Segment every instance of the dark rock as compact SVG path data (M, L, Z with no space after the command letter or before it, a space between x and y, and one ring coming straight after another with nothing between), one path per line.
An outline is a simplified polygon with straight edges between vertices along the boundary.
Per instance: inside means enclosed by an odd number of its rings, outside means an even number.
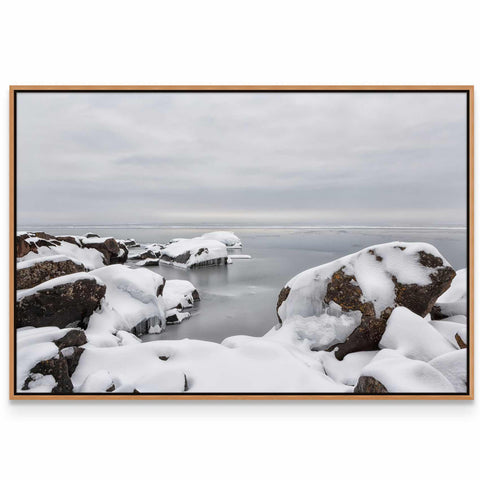
M354 389L354 393L359 394L388 394L388 391L384 385L373 377L369 376L361 376L358 381Z
M434 320L441 320L447 318L449 316L443 313L442 312L441 307L437 305L434 305L430 313L431 315L431 319Z
M16 275L16 283L17 289L25 289L33 287L53 278L74 273L83 272L85 271L85 266L68 259L60 261L46 261L38 262L27 268L17 268Z
M156 295L157 297L161 295L163 295L164 288L166 283L166 280L167 279L163 278L163 282L157 289Z
M29 326L37 327L46 326L56 326L60 328L79 325L85 328L88 324L88 319L95 309L99 307L101 301L105 294L106 287L97 283L94 279L81 279L76 281L58 285L54 287L39 291L31 295L22 298L16 305L15 325L17 328Z
M129 259L132 260L138 260L153 259L158 260L156 253L151 250L146 250L146 251L132 255Z
M457 334L459 333L455 334L455 339L457 343L461 350L467 348L467 344L463 341L459 334Z
M73 329L68 332L61 338L54 341L54 342L60 350L67 347L72 347L79 346L83 345L87 343L87 338L85 332L82 330Z
M200 296L197 290L195 290L197 289L193 290L192 295L192 297L195 303L195 301L200 301Z
M81 247L82 246L80 242L75 238L71 236L56 236L57 240L65 242L76 245Z
M73 392L73 387L68 370L68 364L66 359L60 352L57 356L51 359L42 361L35 365L30 371L30 375L26 380L21 390L28 390L30 382L33 380L32 374L40 374L44 376L51 375L55 378L57 385L52 389L52 393L59 394L68 394Z
M32 251L35 253L38 253L38 250L35 244L31 244L26 241L24 237L25 236L17 236L16 239L16 257L19 258L23 257Z
M327 291L323 301L328 304L333 301L342 307L342 311L360 311L363 315L370 316L375 316L375 310L372 302L362 302L363 293L354 276L345 275L343 268L334 273L330 282L327 287Z
M337 359L342 360L348 354L353 352L374 350L378 349L378 344L381 339L386 328L387 320L383 319L379 319L374 316L363 316L360 324L347 338L344 343L334 346L329 350L336 348L335 355Z
M153 259L151 258L147 258L147 259L140 261L142 262L141 266L158 266L159 264L159 259L157 258Z
M99 238L101 237L97 234L95 234L93 233L89 232L85 234L85 237L88 238Z
M279 294L276 307L277 317L280 323L282 325L282 321L278 313L278 311L280 307L287 298L291 290L292 289L288 286L284 286L286 287L283 287Z

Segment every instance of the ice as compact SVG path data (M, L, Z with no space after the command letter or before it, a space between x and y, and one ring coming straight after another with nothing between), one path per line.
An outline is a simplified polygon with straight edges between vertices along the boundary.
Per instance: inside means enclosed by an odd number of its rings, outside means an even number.
M226 248L233 249L241 249L242 245L241 241L233 232L227 231L216 231L212 232L206 233L202 235L203 238L216 240L222 243L228 247Z

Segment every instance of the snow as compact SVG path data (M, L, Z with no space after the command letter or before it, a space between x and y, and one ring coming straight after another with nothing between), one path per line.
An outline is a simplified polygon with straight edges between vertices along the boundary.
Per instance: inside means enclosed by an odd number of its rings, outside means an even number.
M456 322L449 321L450 319L446 320L432 321L431 324L436 330L456 348L459 348L458 342L456 341L455 336L458 334L462 339L466 338L467 330L466 326Z
M90 273L83 272L79 272L54 278L29 289L17 290L17 301L19 301L23 298L51 288L70 283L73 283L80 280L92 280L96 281L99 285L105 285L99 278L95 276Z
M190 282L185 280L167 280L163 292L163 297L165 304L165 308L168 310L176 308L179 304L183 308L188 308L192 307L194 302L193 293L197 288Z
M34 258L27 260L17 262L17 270L29 268L39 263L46 262L55 262L55 263L68 261L69 260L75 263L80 266L84 266L81 262L74 258L68 257L64 255L53 255L49 256L42 256Z
M341 361L336 358L333 352L320 352L324 368L327 375L337 382L347 385L355 386L363 368L373 360L379 351L362 351L348 354Z
M444 265L449 265L434 246L424 243L392 242L373 246L323 265L304 271L293 278L286 284L291 290L287 298L280 307L278 312L282 321L293 315L300 315L304 317L317 316L321 315L325 310L324 299L328 285L334 273L343 267L345 275L354 275L364 295L363 301L372 301L377 317L387 307L394 303L395 293L395 286L392 280L392 276L396 277L399 282L407 284L427 285L431 283L430 274L435 270L422 266L418 261L418 252L423 251L442 258ZM376 256L382 257L382 261L377 261Z
M352 388L335 382L326 376L319 361L314 368L292 354L290 350L278 343L260 339L251 340L236 348L232 348L211 342L187 339L174 341L163 340L113 348L87 348L80 359L79 364L72 377L75 392L80 388L86 392L85 380L101 368L108 371L116 386L116 391L132 391L146 386L150 389L153 382L160 391L179 391L180 375L171 371L184 373L187 379L188 392L349 392ZM172 386L172 375L177 375L178 384ZM169 357L166 361L159 358Z
M466 393L467 389L467 349L462 349L445 354L436 358L429 362L429 364L443 374L451 383L457 392L462 393Z
M324 350L333 345L344 342L350 334L361 322L361 312L353 312L353 315L342 314L337 317L324 313L316 317L302 317L297 314L287 319L281 328L269 334L279 337L289 338L293 342L298 341L305 344L311 350Z
M455 276L448 290L441 295L438 299L437 303L448 303L462 301L466 301L467 285L467 269L462 269L457 271Z
M442 314L448 317L459 315L467 315L467 269L463 269L456 272L456 276L453 280L449 289L440 296L437 301L436 306L440 308Z
M165 327L165 307L162 297L157 297L157 291L164 281L163 277L145 268L137 268L133 269L123 265L110 265L91 272L106 285L106 293L100 308L91 315L86 333L89 341L99 346L113 346L118 344L119 339L111 336L118 330L129 331L144 321L148 319L148 329L153 333L158 333Z
M57 384L55 379L52 375L32 374L33 381L30 381L28 387L29 385L28 391L36 393L50 393Z
M17 329L16 333L17 339L16 358L17 362L16 369L16 377L17 389L21 389L28 375L31 368L41 361L50 359L58 354L58 348L53 342L63 337L71 328L61 329L55 327L42 327L38 328L33 328ZM38 384L38 386L44 388L46 383Z
M371 362L364 367L361 372L361 376L369 376L373 377L385 386L389 393L455 393L455 388L443 374L426 362L406 358L396 351L386 349L380 351Z
M185 268L190 268L202 262L207 262L205 261L227 258L228 256L226 246L222 243L216 240L211 240L200 237L180 240L166 246L161 252L162 255L161 259L164 260L163 256L166 255L171 258L175 258L183 254L190 253L190 258L184 263L166 261L172 264Z
M243 254L239 254L237 255L229 255L228 259L250 259L253 258L249 255Z
M225 245L230 249L242 249L242 244L240 238L236 236L233 232L227 231L215 231L213 232L206 233L202 235L202 238L217 240Z
M26 261L30 261L44 257L50 257L56 255L61 255L73 260L84 265L87 270L92 270L104 266L104 255L97 250L92 248L83 248L78 245L63 241L60 241L61 244L48 247L44 246L38 247L38 253L30 252L23 257L17 259L17 268Z
M105 392L115 384L109 372L105 370L100 370L89 375L79 387L76 392L85 393L91 392L100 393Z
M453 351L456 348L425 319L417 315L404 307L397 307L392 313L388 320L386 329L379 343L380 348L396 350L403 355L409 358L419 360L428 361L440 355Z

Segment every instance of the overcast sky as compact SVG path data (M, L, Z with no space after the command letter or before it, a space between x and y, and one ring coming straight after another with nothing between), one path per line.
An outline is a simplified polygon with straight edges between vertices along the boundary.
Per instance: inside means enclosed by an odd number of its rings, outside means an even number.
M17 93L18 225L185 224L205 223L287 225L466 225L466 98L464 93L311 93Z

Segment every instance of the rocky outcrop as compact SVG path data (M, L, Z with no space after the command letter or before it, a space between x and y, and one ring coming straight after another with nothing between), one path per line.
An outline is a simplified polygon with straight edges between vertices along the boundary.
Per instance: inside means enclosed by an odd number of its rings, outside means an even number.
M369 376L361 376L358 380L357 384L354 389L354 393L359 394L387 394L388 392L384 385L373 377Z
M349 335L343 343L331 346L339 360L349 353L359 351L376 349L386 327L386 322L394 308L402 306L423 317L431 311L439 296L447 291L456 273L435 248L427 244L412 244L395 242L369 248L322 266L308 270L294 277L280 292L277 303L277 314L281 323L290 316L317 317L326 312L330 315L350 314L361 316L361 322Z
M85 267L81 264L65 257L60 256L50 260L40 261L30 264L26 267L23 267L22 262L17 264L16 279L16 285L17 289L24 289L31 288L53 278L59 277L61 276L85 271Z
M34 327L49 326L55 326L62 328L69 326L80 326L86 328L89 316L99 307L106 290L106 286L100 284L93 278L83 278L76 280L70 281L42 289L34 289L32 293L22 297L16 304L15 326L18 328L30 326Z
M96 237L91 237L86 241L82 241L82 246L85 248L92 248L97 250L104 255L104 265L120 264L125 263L128 257L128 250L125 245L121 245L113 238L98 238L98 242Z

